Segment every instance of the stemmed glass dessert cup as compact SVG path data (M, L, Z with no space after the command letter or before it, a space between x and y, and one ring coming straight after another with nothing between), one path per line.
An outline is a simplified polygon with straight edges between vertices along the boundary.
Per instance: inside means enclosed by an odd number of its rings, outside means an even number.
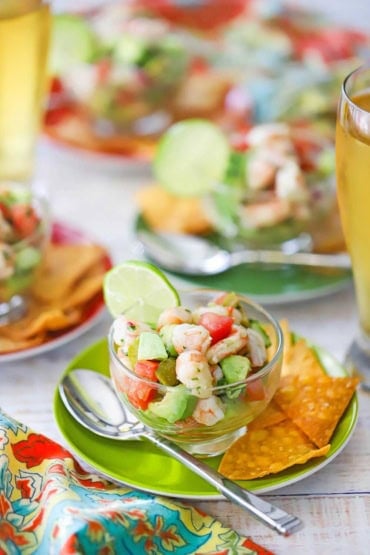
M336 165L338 198L342 225L347 247L351 258L359 323L357 333L346 355L346 365L351 372L358 372L363 378L362 387L370 391L370 258L369 254L370 236L369 216L370 202L370 63L358 68L348 75L343 82L337 116L336 137Z
M12 323L23 317L27 311L29 295L31 288L44 257L45 249L49 239L50 224L49 213L49 206L46 193L40 184L29 185L15 182L0 182L0 326Z

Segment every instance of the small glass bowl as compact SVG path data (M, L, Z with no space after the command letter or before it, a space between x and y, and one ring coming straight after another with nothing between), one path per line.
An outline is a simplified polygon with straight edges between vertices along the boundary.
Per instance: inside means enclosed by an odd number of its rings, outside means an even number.
M27 309L27 297L43 258L50 232L49 209L46 194L35 186L12 182L2 182L0 186L0 325L11 323L24 315Z
M221 400L225 409L224 417L215 424L208 426L200 424L190 417L172 423L164 418L154 415L149 406L147 410L143 410L131 403L127 391L141 391L152 389L153 400L160 401L173 388L138 376L124 364L117 354L113 338L113 325L108 336L110 359L110 374L119 398L125 407L149 428L173 441L192 454L206 457L221 454L239 437L245 433L247 425L263 411L271 400L279 384L282 361L283 339L280 327L273 317L260 306L242 295L237 297L249 317L260 321L268 331L272 345L269 351L269 362L257 372L249 375L246 379L232 384L213 387L212 394ZM219 291L205 289L184 292L181 296L182 305L192 309L204 305L215 298Z

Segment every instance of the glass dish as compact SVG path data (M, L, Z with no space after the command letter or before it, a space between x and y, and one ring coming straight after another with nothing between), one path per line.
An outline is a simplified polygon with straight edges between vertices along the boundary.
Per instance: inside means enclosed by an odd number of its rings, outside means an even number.
M269 403L278 386L281 368L283 347L281 330L276 321L260 306L242 296L238 296L238 302L249 318L260 322L268 331L271 341L268 362L255 372L247 375L246 379L223 385L216 385L211 388L208 399L215 398L222 404L223 416L217 422L205 424L205 420L201 423L194 419L193 406L188 415L187 410L177 419L168 419L155 413L150 403L146 408L140 408L130 395L132 391L140 392L151 388L155 402L159 402L167 395L171 396L177 388L140 377L127 367L117 353L117 347L114 341L114 327L111 328L108 339L110 356L110 373L118 395L122 403L142 422L151 429L181 445L186 450L194 454L204 456L212 456L225 451L235 439L245 432L246 427ZM192 310L213 301L218 292L213 290L195 290L181 294L182 305ZM194 398L188 386L184 386L188 395Z

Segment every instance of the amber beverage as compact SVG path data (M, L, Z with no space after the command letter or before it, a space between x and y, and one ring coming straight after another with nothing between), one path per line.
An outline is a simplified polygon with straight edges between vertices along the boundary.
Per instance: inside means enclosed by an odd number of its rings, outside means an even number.
M5 0L0 3L0 179L7 179L27 181L32 175L34 169L35 149L41 121L45 98L47 73L47 58L48 54L51 22L50 9L48 3L41 0Z
M360 327L360 332L355 341L355 347L361 357L354 364L356 368L361 370L361 360L369 357L368 362L370 362L370 66L363 66L349 75L344 82L338 111L336 137L337 188L341 219L347 247L351 256ZM367 369L370 377L370 363Z

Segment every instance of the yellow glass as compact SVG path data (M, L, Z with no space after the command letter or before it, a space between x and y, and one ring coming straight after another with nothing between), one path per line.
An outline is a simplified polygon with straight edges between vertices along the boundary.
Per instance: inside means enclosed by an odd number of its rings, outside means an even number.
M348 250L351 256L359 320L359 331L347 355L347 365L350 369L359 371L363 376L365 381L364 386L370 388L370 231L370 76L370 65L364 65L353 72L345 79L342 88L338 112L336 132L336 157L338 198L343 229Z
M47 61L50 36L51 18L49 4L42 0L5 0L0 3L0 179L26 181L33 175L36 144L40 126L47 83Z

